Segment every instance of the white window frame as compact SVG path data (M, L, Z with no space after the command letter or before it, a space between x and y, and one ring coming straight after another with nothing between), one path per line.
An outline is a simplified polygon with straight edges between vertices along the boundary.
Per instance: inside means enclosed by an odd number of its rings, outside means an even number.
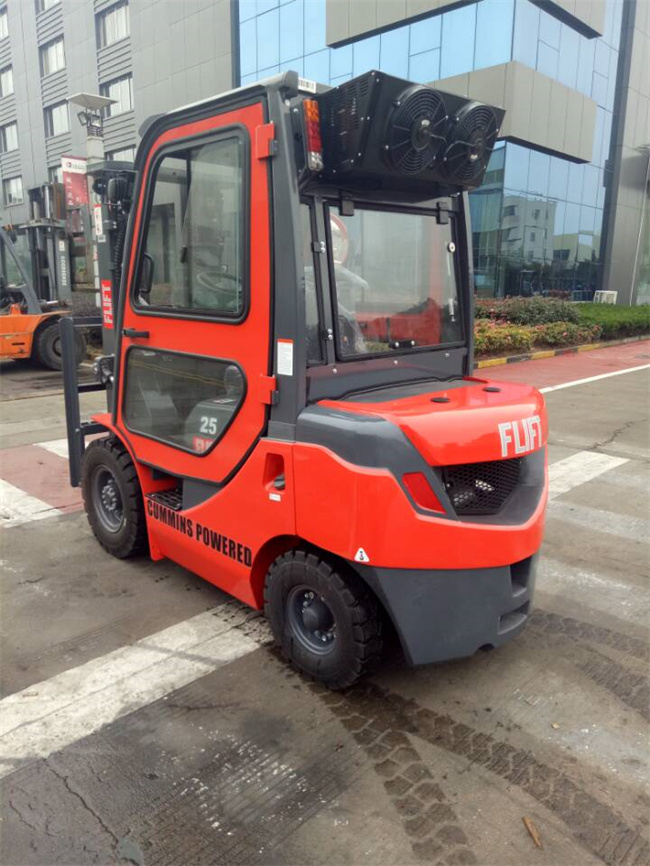
M14 91L13 68L11 64L0 69L0 99L11 95L15 92ZM3 84L3 80L9 82L10 88L5 90L5 84Z
M17 123L14 121L0 127L0 153L8 153L17 150L19 146L18 143L18 130ZM11 129L13 133L14 140L9 147L7 139L7 131Z
M61 0L36 0L36 10L37 14L41 13L60 4Z
M100 85L100 95L115 99L116 98L111 92L111 88L114 88L118 84L122 85L120 96L116 103L108 106L104 110L104 117L107 118L122 114L133 109L133 84L132 75L128 74L104 83ZM124 107L121 99L122 93L124 86L128 95L128 106Z
M47 139L70 132L70 122L69 107L67 102L60 102L44 108L44 115L45 137ZM55 111L59 117L59 110L63 108L66 120L65 128L62 128L57 131L54 123Z
M8 38L9 34L8 23L8 16L7 7L5 6L0 9L0 40Z
M22 176L16 176L14 177L3 179L3 200L6 207L23 203L24 199L24 189L22 180ZM13 199L9 197L12 196L11 188L14 183L19 181L20 191L20 198Z
M63 37L59 37L44 45L40 46L41 77L45 77L66 68L66 63L64 41ZM54 57L56 62L62 64L52 68L45 68L50 66L50 57ZM46 64L46 56L48 59ZM60 45L60 51L58 50Z
M97 19L97 42L99 48L104 48L114 44L126 38L130 35L130 22L128 2L119 2L98 14Z
M126 161L133 162L135 158L135 154L136 150L135 145L122 148L106 153L106 157L107 161ZM128 151L130 155L126 155Z
M48 166L48 179L50 183L56 182L59 183L63 183L63 170L61 165L56 166Z

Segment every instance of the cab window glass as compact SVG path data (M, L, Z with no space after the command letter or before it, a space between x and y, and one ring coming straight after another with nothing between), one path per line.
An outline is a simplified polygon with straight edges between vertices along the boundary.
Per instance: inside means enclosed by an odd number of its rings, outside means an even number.
M124 415L127 427L134 432L198 453L205 453L222 436L243 401L245 382L243 374L238 366L228 361L199 357L137 347L130 349L127 355Z
M356 207L353 216L344 216L329 209L329 234L333 267L339 356L348 357L358 355L405 351L457 342L463 339L455 267L452 223L439 224L433 214L368 209Z
M244 260L243 144L239 138L233 137L180 150L163 157L156 170L152 205L143 248L144 254L136 297L137 304L162 310L183 311L237 317L244 311Z
M316 282L314 255L312 244L312 219L311 206L302 203L300 208L305 289L306 329L307 359L309 363L321 363L323 359L318 294Z

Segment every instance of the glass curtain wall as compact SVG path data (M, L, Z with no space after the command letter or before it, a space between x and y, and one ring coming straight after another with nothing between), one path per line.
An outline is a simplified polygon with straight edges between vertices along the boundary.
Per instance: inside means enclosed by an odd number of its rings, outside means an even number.
M424 83L516 60L594 99L598 106L591 164L580 165L515 144L502 144L495 149L482 187L470 195L477 293L487 297L515 294L568 294L577 299L590 299L596 287L601 263L604 197L607 182L606 161L609 155L623 0L606 0L604 37L589 40L527 0L484 0L336 48L326 47L326 0L240 0L240 68L242 85L290 68L306 77L335 86L370 69Z

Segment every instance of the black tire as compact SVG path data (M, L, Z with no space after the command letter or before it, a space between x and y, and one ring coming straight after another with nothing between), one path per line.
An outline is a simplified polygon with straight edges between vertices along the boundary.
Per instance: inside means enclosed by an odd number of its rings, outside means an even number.
M295 669L308 678L320 681L332 689L342 689L350 686L375 667L382 655L384 623L383 613L375 597L355 573L333 568L315 554L293 549L277 559L269 569L265 582L265 614L269 621L276 642Z
M92 441L84 453L81 470L81 488L88 521L95 536L104 549L117 558L127 558L145 551L147 546L146 521L141 490L135 467L128 453L117 439L111 437Z
M58 371L62 370L62 361L59 320L55 319L42 326L35 334L33 356L36 361L47 368ZM86 358L86 338L75 329L75 341L77 366Z

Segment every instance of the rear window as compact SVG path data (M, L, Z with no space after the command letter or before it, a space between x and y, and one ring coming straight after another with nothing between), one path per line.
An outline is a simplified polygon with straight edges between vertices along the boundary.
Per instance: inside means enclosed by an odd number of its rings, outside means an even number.
M356 206L353 216L343 216L330 207L329 214L330 257L335 295L338 355L343 358L411 350L460 342L463 338L458 292L452 222L440 225L433 214L363 208Z

